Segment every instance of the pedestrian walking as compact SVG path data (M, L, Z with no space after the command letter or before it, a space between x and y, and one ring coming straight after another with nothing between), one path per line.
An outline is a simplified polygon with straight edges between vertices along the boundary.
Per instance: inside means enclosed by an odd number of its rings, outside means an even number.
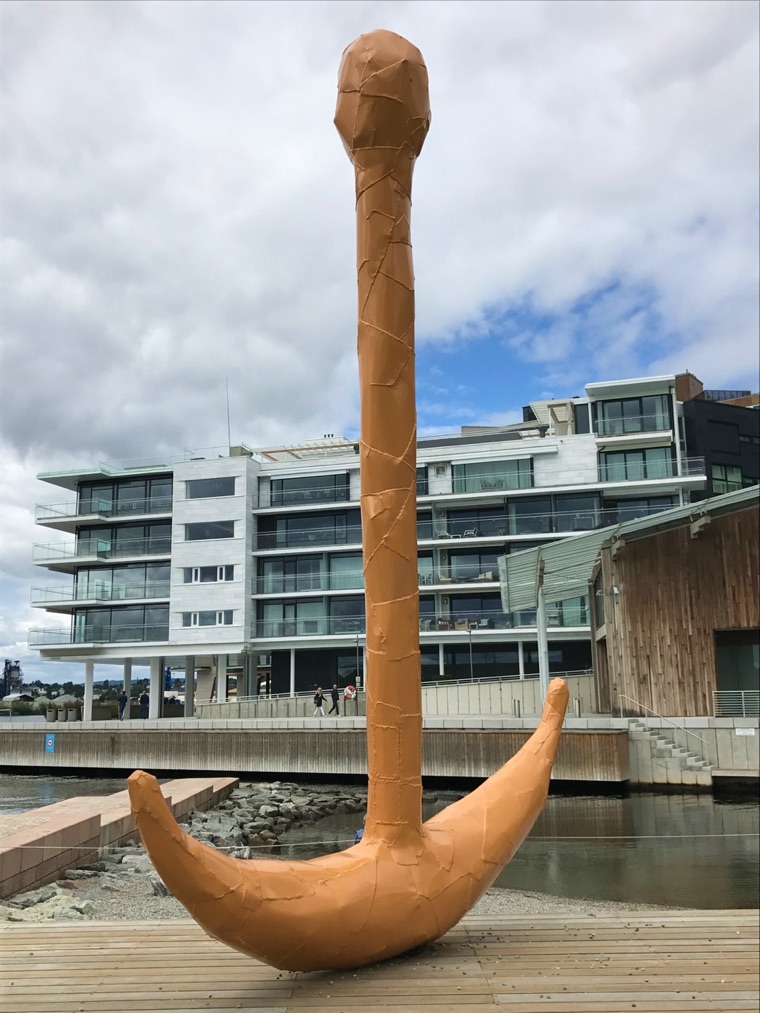
M340 716L340 707L339 709L340 694L337 687L337 684L333 684L331 694L332 705L328 713L328 716L334 712L335 712L336 716Z
M316 717L318 713L323 718L325 715L323 707L324 701L324 696L320 686L317 690L314 697L315 710L313 716Z
M129 702L129 698L123 689L122 692L118 699L118 714L119 720L123 720L124 716L125 710Z
M139 698L140 718L147 719L149 715L149 696L144 690Z

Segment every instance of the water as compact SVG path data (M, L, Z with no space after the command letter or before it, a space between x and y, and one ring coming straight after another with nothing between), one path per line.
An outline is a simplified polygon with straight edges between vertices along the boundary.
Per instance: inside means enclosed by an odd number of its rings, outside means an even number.
M684 795L635 794L628 797L588 796L550 796L531 834L494 885L575 898L710 909L757 907L760 884L758 853L760 810L755 802L747 799L723 801L706 794ZM0 813L21 812L75 796L108 794L125 789L125 780L0 774ZM288 858L312 858L348 847L361 820L360 814L341 814L284 833L278 855ZM439 801L424 806L426 820L458 796L439 793Z
M760 882L758 855L759 808L753 801L720 801L709 795L635 795L617 798L594 796L580 797L554 796L549 798L533 830L494 885L573 898L708 909L757 907ZM362 819L356 815L339 815L310 826L295 828L282 836L282 856L290 858L313 857L349 846ZM424 818L428 818L447 804L449 800L424 807Z
M126 789L126 782L124 778L94 778L57 776L53 777L46 775L34 776L0 773L0 814L20 813L74 797L107 795Z

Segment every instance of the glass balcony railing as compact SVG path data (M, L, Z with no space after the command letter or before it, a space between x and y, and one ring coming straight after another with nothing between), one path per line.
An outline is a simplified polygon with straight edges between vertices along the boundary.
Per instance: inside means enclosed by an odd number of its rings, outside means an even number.
M315 485L292 489L281 489L273 486L270 491L268 503L265 494L261 496L261 506L284 507L303 504L316 504L330 502L347 502L350 498L348 485L340 488L326 488L322 486Z
M35 509L35 522L42 523L63 520L83 516L122 517L140 515L169 514L172 510L172 497L154 497L147 499L135 499L116 501L106 498L93 497L76 503L69 503L37 505Z
M672 428L669 416L663 412L650 414L598 419L596 425L596 436L619 436L631 434L654 432L667 432Z
M92 538L76 542L45 544L35 544L33 548L33 562L57 562L95 557L102 559L119 558L131 556L157 555L166 556L171 555L171 538L166 535L145 538L123 539L116 541Z
M39 606L72 603L91 600L117 602L140 599L155 599L168 598L170 594L170 581L157 581L132 585L113 587L98 584L88 587L67 587L33 588L31 594L31 605Z
M303 547L311 547L341 545L361 545L362 535L360 524L341 527L317 527L306 529L296 529L272 531L259 531L257 538L257 548L261 550Z
M32 647L85 644L167 642L169 631L168 624L146 624L138 626L114 626L104 627L86 626L73 631L68 629L30 629L28 644Z
M257 590L259 594L285 594L312 591L341 590L352 590L364 588L364 577L361 568L350 571L342 571L338 574L325 572L317 572L301 574L271 575L259 576L257 582Z
M445 632L465 632L469 634L492 630L503 630L535 626L535 611L508 614L495 610L476 610L466 612L426 614L420 617L420 633ZM262 639L288 637L341 635L357 636L366 634L366 622L363 616L347 617L313 617L270 620L259 620L256 625L256 636ZM586 610L576 609L564 611L560 608L548 608L547 613L547 622L550 627L586 627L588 623Z

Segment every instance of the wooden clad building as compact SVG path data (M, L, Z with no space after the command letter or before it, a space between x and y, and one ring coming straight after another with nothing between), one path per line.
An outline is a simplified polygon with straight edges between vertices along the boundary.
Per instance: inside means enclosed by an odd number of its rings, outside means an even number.
M756 702L760 678L760 512L756 490L747 489L699 503L700 512L690 514L683 508L662 514L657 525L647 517L638 531L633 521L601 547L591 581L591 611L599 711L630 715L701 716L714 714L713 691L732 692L740 700L751 698Z

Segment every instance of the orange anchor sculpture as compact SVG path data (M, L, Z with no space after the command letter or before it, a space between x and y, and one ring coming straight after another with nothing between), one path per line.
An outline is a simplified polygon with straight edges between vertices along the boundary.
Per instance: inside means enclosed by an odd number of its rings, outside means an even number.
M361 393L361 498L367 626L367 731L369 781L367 822L362 842L344 851L308 861L237 860L193 839L178 827L153 776L138 770L128 780L130 799L145 847L166 886L210 935L281 970L349 969L385 959L437 939L456 924L493 882L529 832L545 802L568 697L563 680L551 681L540 726L515 756L473 792L422 824L421 738L422 733L416 516L416 420L414 386L414 301L410 225L412 171L430 123L426 68L419 51L401 36L377 30L356 40L343 54L335 122L356 170L359 316L358 344Z

